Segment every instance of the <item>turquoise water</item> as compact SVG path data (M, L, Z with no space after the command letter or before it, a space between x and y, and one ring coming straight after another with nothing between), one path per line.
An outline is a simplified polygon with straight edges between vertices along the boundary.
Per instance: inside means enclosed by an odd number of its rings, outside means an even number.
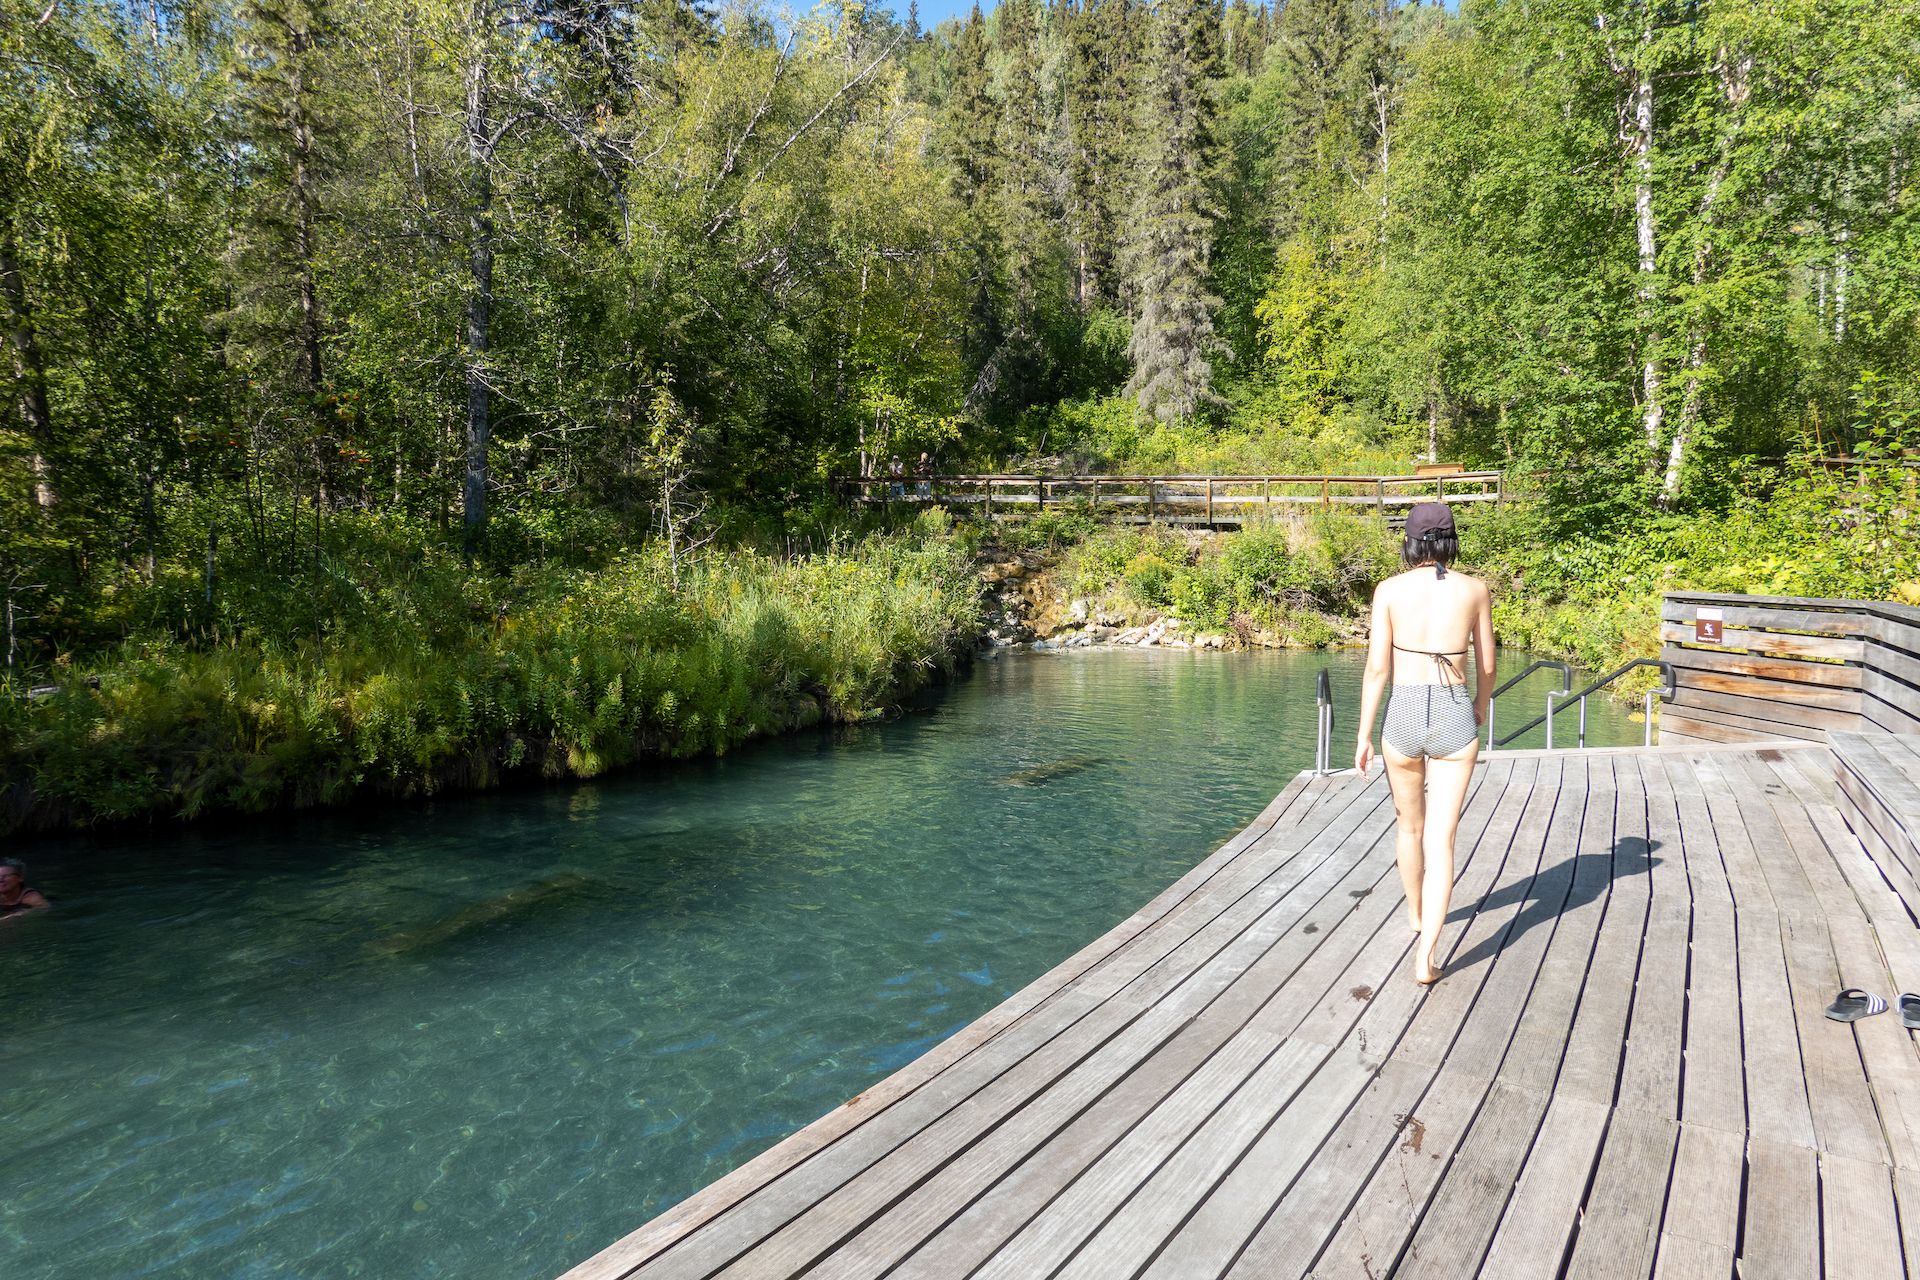
M1256 814L1313 753L1313 673L1331 665L1348 744L1360 655L1073 651L991 661L911 715L878 726L758 744L719 761L663 766L585 785L528 789L355 814L277 818L156 837L42 844L21 850L58 910L0 924L0 1076L5 1082L4 1160L0 1160L0 1273L12 1278L442 1277L545 1280L925 1051L1136 909ZM1593 742L1638 741L1638 727L1596 704Z

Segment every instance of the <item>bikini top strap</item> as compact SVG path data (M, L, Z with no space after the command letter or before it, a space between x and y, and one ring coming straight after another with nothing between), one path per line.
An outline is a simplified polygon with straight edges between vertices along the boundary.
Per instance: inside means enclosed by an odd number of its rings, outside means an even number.
M1414 650L1395 644L1391 648L1399 651L1413 653L1431 658L1441 670L1451 675L1457 680L1464 683L1465 675L1463 671L1454 661L1455 653ZM1457 656L1466 657L1467 649L1457 650Z

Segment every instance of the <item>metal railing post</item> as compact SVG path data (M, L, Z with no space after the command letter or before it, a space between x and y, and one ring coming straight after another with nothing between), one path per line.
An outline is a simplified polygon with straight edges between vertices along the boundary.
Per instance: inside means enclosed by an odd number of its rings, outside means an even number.
M1553 733L1556 698L1563 696L1562 692L1556 691L1549 691L1546 695L1546 712L1545 717L1546 733L1545 748L1549 750L1553 748Z
M1587 696L1583 695L1579 700L1578 737L1577 744L1580 749L1584 749L1587 725Z
M1318 673L1316 685L1317 717L1316 742L1316 773L1324 775L1330 772L1332 724L1332 704L1329 672L1323 667Z
M1643 746L1648 747L1652 746L1652 730L1653 726L1652 711L1653 701L1657 691L1651 689L1644 695L1643 704Z

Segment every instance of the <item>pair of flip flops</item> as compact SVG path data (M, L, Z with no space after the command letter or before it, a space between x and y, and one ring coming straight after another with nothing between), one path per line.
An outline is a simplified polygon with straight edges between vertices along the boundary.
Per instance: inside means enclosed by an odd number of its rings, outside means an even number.
M1842 991L1825 1010L1825 1016L1835 1021L1852 1022L1886 1011L1889 1007L1887 1001L1875 994L1853 987ZM1912 1029L1920 1029L1920 995L1905 992L1898 997L1900 1019L1903 1026Z

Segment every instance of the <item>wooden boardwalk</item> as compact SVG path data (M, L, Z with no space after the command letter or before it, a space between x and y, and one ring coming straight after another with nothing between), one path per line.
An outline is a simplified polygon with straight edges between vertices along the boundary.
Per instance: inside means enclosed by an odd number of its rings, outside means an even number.
M1920 931L1840 816L1828 746L1787 743L1495 755L1478 769L1462 826L1445 979L1429 991L1410 982L1411 935L1393 861L1393 809L1381 777L1296 778L1254 823L1138 913L936 1049L570 1272L569 1280L621 1277L1325 1277L1733 1277L1881 1278L1920 1274L1920 1052L1891 1012L1848 1027L1820 1016L1837 987L1920 992Z

